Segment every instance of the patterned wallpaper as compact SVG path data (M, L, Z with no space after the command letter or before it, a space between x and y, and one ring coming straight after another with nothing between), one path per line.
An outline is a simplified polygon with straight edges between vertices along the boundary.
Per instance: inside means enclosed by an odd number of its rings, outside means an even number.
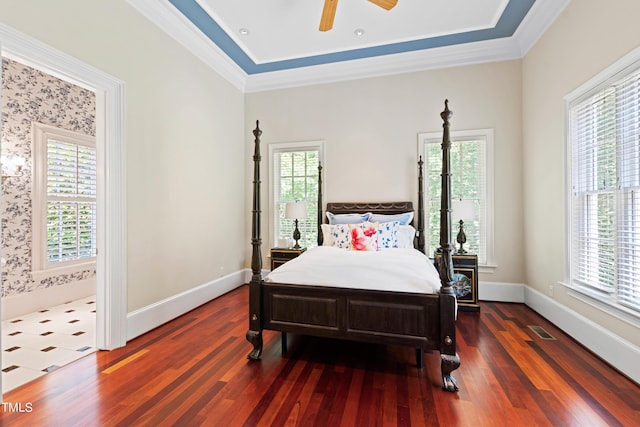
M76 86L12 60L2 57L2 131L1 152L3 164L2 169L4 175L7 171L4 166L16 158L24 159L23 176L6 179L2 189L2 199L0 204L2 241L1 255L3 260L2 271L2 297L33 291L89 278L95 276L95 270L47 277L35 283L31 274L32 208L31 204L32 178L32 122L38 122L77 132L95 136L95 93Z

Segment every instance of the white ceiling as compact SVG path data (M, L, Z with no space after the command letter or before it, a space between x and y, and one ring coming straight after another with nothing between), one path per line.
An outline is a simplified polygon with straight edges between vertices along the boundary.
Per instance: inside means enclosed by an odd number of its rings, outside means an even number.
M366 0L339 0L333 28L325 33L318 30L324 0L128 0L134 7L243 91L254 91L476 63L521 58L566 6L570 0L399 0L395 8L387 11ZM365 32L359 36L354 33L359 29Z
M207 14L211 16L251 59L258 64L384 45L491 28L496 24L509 0L459 0L455 1L437 0L432 1L400 0L394 9L387 11L366 0L342 0L338 2L333 29L325 32L318 31L324 0L243 0L239 1L217 0L199 0L198 2ZM364 30L364 34L357 37L354 32L358 29ZM246 35L241 35L239 30L244 28L250 32Z

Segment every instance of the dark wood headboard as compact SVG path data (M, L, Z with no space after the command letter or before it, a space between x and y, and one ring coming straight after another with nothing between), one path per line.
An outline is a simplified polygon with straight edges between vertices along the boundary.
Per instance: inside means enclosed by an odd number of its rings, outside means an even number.
M365 213L369 212L377 214L383 214L388 215L397 214L414 211L412 201L406 201L404 202L365 202L331 202L327 203L326 211L334 214ZM328 221L325 214L323 222L327 223Z
M414 218L410 224L415 226L414 224L420 213L414 211L413 202L409 201L401 202L327 202L326 212L330 212L334 214L367 213L381 214L388 215L399 214L407 212L414 212ZM323 238L320 223L327 223L328 220L324 212L320 211L319 216L323 220L319 221L318 230L318 244L322 245ZM420 242L416 240L413 245L424 253L424 246L420 247Z
M424 221L424 198L423 175L423 163L421 155L418 162L418 208L416 212L411 201L393 202L327 202L326 211L336 214L361 213L370 212L380 214L396 214L414 211L414 218L411 223L417 230L414 239L414 247L425 254ZM318 246L322 246L323 242L323 236L321 228L322 224L328 222L323 207L322 180L322 165L318 164L318 182L317 221L318 233L317 240Z

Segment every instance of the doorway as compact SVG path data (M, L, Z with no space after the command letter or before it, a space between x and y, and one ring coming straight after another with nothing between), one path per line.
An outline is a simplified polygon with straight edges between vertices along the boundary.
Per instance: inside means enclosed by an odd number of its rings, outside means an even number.
M96 344L99 349L108 350L126 345L126 291L127 287L126 268L126 164L124 118L124 82L97 69L4 24L0 24L0 52L3 56L77 85L94 91L96 96L96 133L98 198L97 231L98 252L96 263Z
M95 93L11 59L2 57L2 144L0 152L2 161L2 249L2 306L3 390L9 390L95 351L96 239L96 196Z

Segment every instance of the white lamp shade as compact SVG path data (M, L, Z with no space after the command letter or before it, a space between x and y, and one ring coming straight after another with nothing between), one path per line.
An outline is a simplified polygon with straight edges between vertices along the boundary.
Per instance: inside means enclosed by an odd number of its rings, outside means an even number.
M452 202L452 217L454 221L461 220L469 220L475 218L475 208L473 200L465 199L453 199Z
M307 217L307 202L287 202L285 210L285 219L302 219Z

